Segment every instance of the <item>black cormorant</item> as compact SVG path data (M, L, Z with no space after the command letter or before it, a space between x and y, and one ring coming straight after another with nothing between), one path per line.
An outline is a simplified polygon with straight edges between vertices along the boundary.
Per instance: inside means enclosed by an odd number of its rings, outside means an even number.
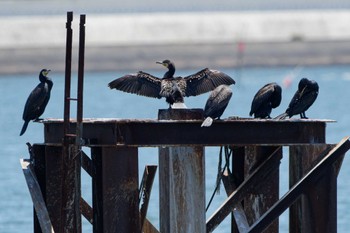
M226 85L221 85L217 87L216 87L211 93L206 103L204 110L204 115L205 119L202 124L201 127L208 127L212 125L213 119L217 119L216 118L220 119L221 116L225 110L231 98L232 94L232 92L230 88Z
M319 89L319 87L316 81L307 79L308 78L302 78L299 83L298 85L298 89L294 95L285 113L282 114L275 118L279 119L283 119L287 117L288 115L290 119L293 115L301 114L300 115L300 117L303 118L307 119L305 113L314 102L316 99L318 95Z
M121 91L127 92L149 97L158 98L165 97L170 108L175 103L184 103L183 97L194 96L208 92L214 89L221 84L231 85L236 83L231 77L224 73L219 71L206 68L194 74L184 77L174 77L175 71L175 67L174 63L168 60L155 63L164 65L169 70L164 74L163 78L159 78L147 73L140 71L135 74L128 74L109 83L108 86L112 89L114 88Z
M47 76L50 71L46 69L42 69L39 75L39 77L40 83L33 89L28 98L25 105L23 115L24 124L20 133L20 136L23 135L27 128L29 121L32 120L36 121L40 120L39 118L43 113L48 102L50 98L50 94L53 84L53 83L49 77L47 77Z
M255 95L251 105L251 109L249 114L251 117L254 113L254 118L271 118L270 116L272 109L277 107L280 105L282 97L282 89L277 83L273 82L274 83L269 83L262 87Z

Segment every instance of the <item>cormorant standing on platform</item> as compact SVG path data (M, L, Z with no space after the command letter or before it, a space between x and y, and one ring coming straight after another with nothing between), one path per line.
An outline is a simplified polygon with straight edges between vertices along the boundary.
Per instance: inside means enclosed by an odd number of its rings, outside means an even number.
M274 83L269 83L262 87L255 95L251 105L251 109L249 114L251 117L254 113L254 118L271 118L270 116L272 109L277 107L280 105L282 97L282 89L277 83L273 82Z
M232 92L230 88L226 85L220 85L212 91L206 103L204 110L204 115L205 119L202 124L201 127L208 127L212 125L213 120L217 118L220 119L221 116L225 110L231 98L232 94Z
M20 133L20 136L23 135L27 128L29 121L32 120L36 121L40 120L39 118L43 113L44 112L48 102L50 98L50 94L53 84L53 83L49 77L47 77L47 76L50 71L46 69L42 69L39 75L39 77L40 83L33 89L28 98L25 105L23 115L24 124Z
M184 77L174 77L175 71L175 64L169 60L166 60L155 63L164 65L169 70L164 74L163 78L159 78L147 73L140 71L135 74L128 74L109 83L108 86L112 89L114 88L121 91L127 92L149 97L158 98L165 97L170 108L175 103L184 103L183 97L194 96L208 92L214 89L221 84L231 85L236 83L231 77L224 73L219 71L206 68L194 74Z
M283 119L287 117L288 115L290 119L293 115L301 114L300 115L301 118L307 119L305 113L314 102L316 99L318 95L319 91L319 87L316 81L307 79L308 78L302 78L299 83L298 85L298 89L294 95L285 113L282 114L275 118L279 119Z

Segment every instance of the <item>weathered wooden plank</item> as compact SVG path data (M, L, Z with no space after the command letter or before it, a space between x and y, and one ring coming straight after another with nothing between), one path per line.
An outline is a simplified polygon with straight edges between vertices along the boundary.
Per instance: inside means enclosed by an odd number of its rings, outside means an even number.
M143 231L141 232L146 233L159 233L159 231L154 227L150 221L146 218L144 222Z
M83 134L83 138L90 139L96 139L98 143L90 146L114 146L118 145L123 146L147 146L184 145L191 146L195 145L202 146L235 145L256 145L260 144L269 145L285 145L306 144L325 143L325 138L326 120L271 120L239 119L223 120L217 121L210 127L200 127L202 120L109 120L91 120L85 119L83 123L84 130ZM60 134L63 130L63 124L59 121L45 121L45 143L61 143L62 141ZM71 123L70 130L74 133L75 127L75 123ZM167 132L165 138L163 132ZM48 132L56 132L54 134Z
M335 232L336 226L336 177L335 172L331 167L325 176L315 184L312 184L308 192L297 200L289 209L290 229L290 233L327 232ZM291 146L290 149L289 171L290 187L294 185L323 158L332 147L331 145L323 144L324 145Z
M230 214L236 205L245 198L247 194L253 192L259 184L268 178L279 166L280 160L282 157L280 153L276 149L276 154L272 153L263 163L254 170L254 172L249 175L245 180L226 200L210 218L208 219L206 224L207 228L207 232L211 232L226 218L228 214Z
M244 207L247 218L249 223L251 224L260 218L260 216L268 210L273 204L279 200L279 166L268 178L264 180L256 187L256 191L247 195L244 200ZM248 177L254 170L257 167L264 161L268 158L271 153L275 153L275 157L276 156L282 157L282 147L258 146L247 146L245 152L245 177ZM264 232L273 233L278 233L279 229L279 222L277 218Z
M142 204L141 203L140 213L141 231L142 231L146 217L151 193L152 187L156 172L158 166L154 165L147 165L145 168L143 176L141 183L139 200Z
M92 165L92 160L83 152L85 151L81 151L81 165L84 170L92 177L93 175L92 168L93 170Z
M240 233L246 232L249 228L249 224L243 207L241 203L239 201L236 206L234 208L232 212L233 217L235 221L235 225ZM233 180L229 176L233 175L226 172L223 175L222 179L225 189L227 195L230 196L236 189L236 185L235 185Z
M327 155L318 163L301 179L275 204L257 221L252 225L248 231L250 233L259 233L263 231L272 221L283 213L287 208L293 204L300 195L306 192L309 188L313 187L322 176L327 173L334 163L350 149L350 144L349 137L346 137L337 144L337 146L327 153ZM336 229L328 229L327 233L328 232L336 232ZM329 214L334 214L333 212Z
M45 146L45 188L47 208L54 228L56 232L62 232L64 228L64 224L61 217L62 199L63 191L62 193L63 183L63 162L62 147L56 146Z
M86 219L87 220L92 224L93 224L93 210L91 206L82 198L80 200L80 209L82 214Z
M46 200L46 174L45 149L45 145L41 144L34 144L32 147L29 142L27 144L30 155L30 160L32 164L34 173L35 173L38 183L40 187L43 198ZM34 207L34 233L42 233L35 209Z
M40 187L32 168L31 163L27 160L21 159L20 161L22 168L32 199L33 203L37 216L39 222L43 233L54 233L54 230L51 223L48 211L47 210L44 199L42 195Z

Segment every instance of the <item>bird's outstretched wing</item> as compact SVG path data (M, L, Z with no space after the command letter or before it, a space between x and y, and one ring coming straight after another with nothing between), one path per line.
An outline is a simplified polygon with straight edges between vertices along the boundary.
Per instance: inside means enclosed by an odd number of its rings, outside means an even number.
M157 98L161 98L160 93L159 95L161 88L161 79L144 72L140 71L138 73L134 74L128 74L120 78L114 80L107 85L112 89L115 89L126 92L149 97Z
M42 83L36 86L30 94L26 102L23 114L23 120L30 120L34 119L39 116L40 113L43 106L43 105L47 104L46 100L47 95L49 91L46 85Z
M183 78L186 80L187 87L186 85L186 90L185 92L186 96L194 96L208 92L213 90L220 85L224 84L227 85L235 84L235 82L231 77L224 73L216 70L213 70L206 68L192 75Z

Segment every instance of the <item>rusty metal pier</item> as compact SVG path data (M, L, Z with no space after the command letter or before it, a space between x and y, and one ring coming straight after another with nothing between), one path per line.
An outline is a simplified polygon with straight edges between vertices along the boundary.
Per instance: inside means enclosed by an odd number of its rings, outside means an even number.
M326 120L289 120L283 121L269 120L238 119L218 121L208 128L200 128L201 120L159 120L115 119L83 119L84 130L82 136L86 143L84 146L91 149L91 159L83 153L75 158L80 160L83 168L92 176L93 190L93 207L89 206L80 198L80 209L64 196L68 188L75 188L76 186L65 186L64 177L80 177L74 167L69 171L62 169L64 158L62 139L64 120L52 119L44 121L45 143L33 145L33 170L38 180L46 205L55 232L66 232L67 225L57 210L69 203L70 208L66 209L66 215L71 216L82 213L93 224L94 232L141 232L139 208L138 147L160 147L160 157L164 148L184 148L182 158L186 163L190 163L188 152L191 147L200 148L227 145L233 149L233 175L240 178L231 183L236 189L232 190L227 200L209 219L205 220L205 207L199 210L201 220L194 222L190 219L167 218L163 220L168 222L165 227L174 226L162 232L183 232L174 230L181 226L201 223L204 231L211 232L233 211L239 203L243 203L245 216L248 221L247 231L238 231L236 226L232 228L232 232L261 232L268 226L267 232L278 232L278 216L290 206L290 232L336 232L336 179L344 154L350 147L350 143L347 138L340 142L337 146L326 144L325 138ZM279 165L282 154L281 146L288 146L290 151L290 191L279 200ZM182 178L177 181L174 175L163 173L160 179L175 183L179 189L189 180L204 183L203 176ZM183 203L191 204L186 199L193 193L203 192L195 188L188 187L179 193L181 202L173 204L177 211L184 211ZM199 110L163 110L171 114L192 114ZM169 200L174 194L163 190L159 199ZM189 154L204 156L202 149L196 149ZM143 232L158 232L146 221L148 226ZM162 208L162 216L169 216L170 208ZM76 122L70 122L71 134L76 131ZM203 162L194 169L198 172L204 172ZM159 189L166 190L168 184L164 183ZM35 224L35 232L40 232L39 224ZM204 195L198 196L201 202L205 202ZM252 209L253 204L262 207ZM76 175L67 176L68 172ZM236 225L242 225L241 221ZM160 171L165 168L159 167Z
M159 110L158 119L83 119L83 84L85 15L80 18L80 43L78 83L78 98L71 98L70 91L71 28L72 14L67 13L67 45L66 68L65 111L63 119L44 119L44 143L28 144L30 159L21 161L22 167L34 205L34 233L57 232L82 233L81 216L85 217L91 224L94 233L112 233L116 232L135 233L213 232L222 221L231 214L232 221L231 228L226 231L235 233L250 232L261 232L278 233L278 217L289 207L289 233L337 233L337 177L345 154L350 148L349 138L345 138L336 145L326 143L326 124L334 121L313 119L266 120L234 118L216 121L211 127L202 129L203 109L173 109ZM224 146L232 152L230 169L223 175L222 179L228 198L209 218L205 212L205 149L209 146ZM147 218L148 205L156 170L159 171L160 223L159 230ZM159 147L159 166L146 166L142 181L139 183L139 151L140 147ZM279 167L283 152L282 147L289 147L289 191L280 198L279 191ZM92 188L92 206L81 197L81 167L91 176ZM71 119L69 102L77 100L77 117Z

